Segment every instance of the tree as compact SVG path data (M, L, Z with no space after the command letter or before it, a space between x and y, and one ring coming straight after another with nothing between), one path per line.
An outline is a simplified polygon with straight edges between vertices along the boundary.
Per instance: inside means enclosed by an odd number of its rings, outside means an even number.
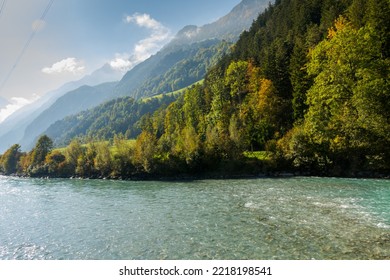
M85 152L80 155L77 160L76 175L84 177L95 177L96 173L95 164L95 160L97 152L96 145L93 141L87 144L87 146Z
M76 168L78 163L78 159L83 153L84 152L80 142L78 139L73 139L67 147L65 151L66 160L72 170L75 171Z
M112 169L112 162L110 148L108 142L100 142L96 143L96 156L94 161L94 165L96 169L100 172L101 176L108 176L110 173Z
M20 146L19 144L15 144L9 148L4 154L1 158L0 162L4 171L5 174L8 175L16 173L18 165L18 162L20 158L21 154L20 150Z
M68 166L66 163L66 158L60 151L56 150L54 150L46 156L45 163L48 167L48 173L53 176L66 176L70 174L67 174L69 170Z
M335 23L335 27L329 30L328 39L320 43L311 53L311 57L308 67L309 74L314 76L314 83L307 94L307 101L309 108L305 118L304 130L311 140L336 161L343 162L349 165L361 165L367 155L375 155L382 159L389 150L383 147L389 147L390 142L390 92L389 77L390 61L382 56L381 49L381 43L375 30L369 26L358 29L354 28L345 18L341 17ZM380 151L375 147L381 147Z
M295 44L289 65L290 75L290 79L292 84L293 90L293 94L292 105L294 121L296 122L300 122L304 119L304 115L307 109L306 100L306 93L310 86L310 82L306 70L304 66L307 61L307 49L303 42L303 39L297 38Z
M47 135L43 135L38 139L37 143L32 152L32 160L31 162L32 166L38 166L43 164L45 160L46 157L53 148L53 142Z
M134 156L133 160L135 166L146 172L152 172L154 169L156 160L157 152L157 140L155 135L147 131L143 131L138 137L136 141L134 152Z
M367 4L367 14L366 16L367 22L375 31L377 35L377 40L381 43L381 47L382 53L385 57L389 58L390 54L390 20L389 22L390 14L390 0L368 0L366 6Z
M178 137L178 140L173 152L180 158L184 159L184 160L189 167L195 166L200 155L200 141L198 136L193 126L189 125L183 129Z
M131 160L133 156L133 147L126 138L122 135L115 135L114 138L114 144L115 152L113 156L113 171L114 175L119 176L129 176L134 170Z
M360 28L364 26L365 24L365 19L367 11L366 12L367 6L367 0L353 0L353 2L352 3L348 9L348 17L351 22L356 28Z
M225 82L226 86L230 89L230 93L233 99L233 100L238 99L238 104L241 104L242 96L248 92L248 69L249 63L245 61L238 61L236 62L232 62L229 66L227 70L226 69Z

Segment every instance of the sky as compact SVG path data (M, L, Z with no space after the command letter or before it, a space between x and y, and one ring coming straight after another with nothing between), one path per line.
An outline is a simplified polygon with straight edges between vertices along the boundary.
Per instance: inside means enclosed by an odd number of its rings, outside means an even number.
M240 0L111 0L0 0L0 97L6 98L10 103L7 108L0 108L0 122L13 111L36 100L49 91L57 88L67 82L77 80L108 63L113 68L124 73L129 69L158 51L165 44L183 27L191 24L200 26L214 21L229 12Z

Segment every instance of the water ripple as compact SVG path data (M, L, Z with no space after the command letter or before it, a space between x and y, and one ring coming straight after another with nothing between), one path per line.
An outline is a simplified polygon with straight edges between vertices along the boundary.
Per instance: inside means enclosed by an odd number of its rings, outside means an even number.
M0 259L390 259L390 181L323 178L307 178L240 180L210 180L190 182L126 182L83 180L36 180L0 177Z

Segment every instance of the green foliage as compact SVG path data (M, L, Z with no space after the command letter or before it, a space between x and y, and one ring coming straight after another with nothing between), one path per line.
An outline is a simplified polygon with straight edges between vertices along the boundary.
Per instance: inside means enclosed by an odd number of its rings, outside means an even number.
M1 169L4 173L4 174L8 175L16 173L18 169L18 162L21 156L20 148L20 144L15 144L12 146L1 156L0 161L0 165Z
M112 167L113 171L112 172L114 177L127 177L131 175L135 170L135 169L132 163L132 160L134 152L135 141L130 141L126 139L123 135L114 135L114 148L115 149L111 150L113 166Z
M160 107L172 102L178 97L174 95L165 95L158 98L153 98L143 101L136 101L132 98L128 97L124 97L112 100L100 105L95 108L66 118L53 124L46 132L53 139L56 146L63 146L68 144L73 138L77 137L85 141L92 139L108 140L113 138L117 134L123 133L128 138L134 138L139 135L140 131L139 124L139 120L145 115L152 113Z
M108 176L111 172L112 165L112 161L110 149L109 144L106 142L97 142L95 148L96 146L96 155L94 161L94 166L103 178L104 177Z
M47 155L45 160L45 164L47 167L47 171L50 176L59 177L66 177L69 171L72 167L67 164L65 155L61 153L61 152L57 150L53 150L52 152Z
M156 160L157 139L152 133L145 131L140 134L140 135L137 139L135 146L133 161L135 166L137 167L139 171L144 172L150 172L154 171Z
M314 83L307 93L308 111L306 115L303 130L296 130L288 137L289 148L283 148L285 157L294 159L296 166L309 166L316 160L316 166L325 165L329 172L340 174L370 168L381 169L390 167L388 160L390 141L389 111L390 105L389 60L383 57L377 32L370 26L355 28L345 18L341 17L335 23L335 27L329 30L328 38L316 46L310 53L310 61L308 65L308 73L314 77Z
M31 163L32 167L37 167L43 164L47 155L48 155L53 148L53 141L46 135L42 135L38 140L32 152L32 156Z
M81 145L80 141L77 139L73 139L70 144L66 147L65 152L66 160L72 170L75 170L78 164L79 157L83 154L83 148Z
M135 92L135 96L140 97L155 95L157 93L166 93L179 90L188 86L200 80L205 76L206 72L211 66L215 65L220 58L227 52L231 44L225 41L220 42L219 40L209 40L202 42L193 44L186 47L182 45L180 51L176 51L175 55L182 58L167 71L149 79L140 87Z
M116 88L115 93L116 96L130 96L138 100L145 97L149 97L157 94L166 93L181 89L190 85L202 79L208 69L216 63L229 49L231 43L217 39L208 39L190 44L170 44L164 48L158 53L134 68L125 75Z
M39 145L30 153L21 155L17 167L25 171L27 166L36 166L36 174L64 174L95 178L104 177L121 177L190 174L221 172L231 175L236 171L252 174L291 170L305 174L351 176L386 174L390 171L390 62L388 54L389 36L388 28L389 4L388 0L280 0L266 10L240 38L229 54L225 56L214 66L209 60L211 53L219 48L209 42L203 42L210 45L202 50L177 49L163 59L175 65L179 56L189 51L194 51L194 57L183 62L174 69L181 71L155 72L155 78L144 84L145 94L150 95L156 90L163 92L170 91L192 81L190 77L201 78L199 73L206 73L204 82L188 87L180 94L169 94L137 101L131 98L120 98L57 123L52 130L56 144L63 144L78 136L88 145L74 139L65 150L50 153ZM1 158L1 163L9 157L9 153ZM138 137L132 143L127 139Z

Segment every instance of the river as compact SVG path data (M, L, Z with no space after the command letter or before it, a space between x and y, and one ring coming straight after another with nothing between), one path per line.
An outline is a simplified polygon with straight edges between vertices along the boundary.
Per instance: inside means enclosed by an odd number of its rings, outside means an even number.
M40 179L29 179L0 176L0 259L54 259L58 260L101 259L111 260L126 259L148 260L153 259L289 259L390 259L390 180L341 179L331 178L302 178L219 180L208 180L176 182Z

